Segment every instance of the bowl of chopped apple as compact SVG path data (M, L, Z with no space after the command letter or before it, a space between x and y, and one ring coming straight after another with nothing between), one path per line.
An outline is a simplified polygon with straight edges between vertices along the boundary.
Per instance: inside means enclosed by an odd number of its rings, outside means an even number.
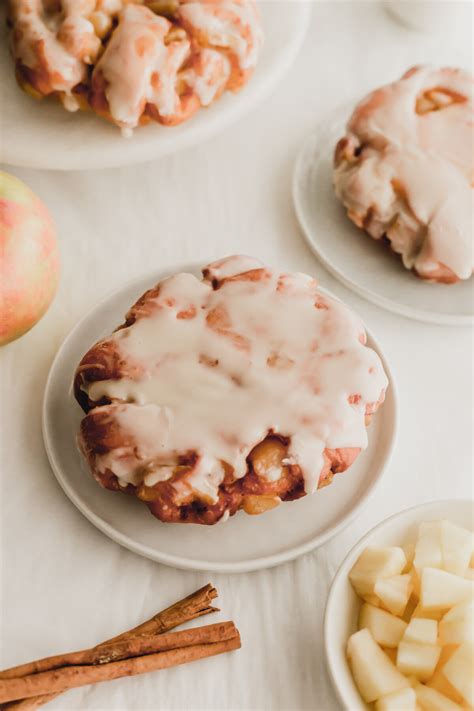
M429 503L406 510L385 520L364 536L347 555L336 575L329 594L325 616L325 651L330 675L343 706L350 711L456 711L474 708L474 502L465 499Z

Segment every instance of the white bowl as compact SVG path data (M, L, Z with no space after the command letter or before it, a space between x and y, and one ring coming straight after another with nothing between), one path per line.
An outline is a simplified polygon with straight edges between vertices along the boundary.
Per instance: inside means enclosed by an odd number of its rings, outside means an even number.
M327 664L332 681L343 707L352 711L364 711L369 708L362 700L353 680L345 653L348 639L357 629L357 619L361 603L349 582L348 573L364 548L370 545L384 546L389 545L402 545L415 540L418 524L423 521L447 519L469 529L474 530L474 502L469 500L449 500L428 503L405 510L383 521L365 535L351 550L341 565L332 583L326 607L324 629L324 639Z

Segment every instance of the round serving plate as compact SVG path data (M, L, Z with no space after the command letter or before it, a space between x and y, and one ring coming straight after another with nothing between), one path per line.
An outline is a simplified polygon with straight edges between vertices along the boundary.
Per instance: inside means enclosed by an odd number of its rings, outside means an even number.
M242 572L274 566L295 558L321 545L345 527L358 513L382 477L390 459L396 438L398 405L393 375L380 346L368 330L368 343L380 356L390 381L385 401L369 427L369 445L346 474L337 475L331 485L296 502L286 502L277 508L258 516L248 516L242 510L225 522L212 526L162 523L150 514L145 505L134 498L102 489L88 472L76 445L76 437L83 414L71 391L72 379L78 363L92 344L113 331L136 299L158 281L173 273L184 271L199 275L201 270L195 265L180 265L175 269L140 277L109 296L83 318L64 341L52 365L45 391L43 411L43 431L46 450L54 473L65 493L75 505L98 529L123 546L152 560L183 569Z
M297 217L308 245L328 271L348 287L363 297L383 308L410 318L436 324L457 325L472 325L474 321L474 282L473 278L450 285L431 283L422 280L403 267L401 259L383 244L373 239L350 221L344 208L335 195L332 183L333 154L337 141L344 135L346 122L357 101L340 107L307 138L296 161L293 179L293 198Z
M342 705L348 711L369 711L369 706L363 702L355 685L346 656L346 648L349 637L356 631L361 602L351 586L348 575L352 567L364 549L369 546L379 547L404 545L415 542L419 524L426 521L445 519L470 530L474 530L474 502L470 500L456 499L431 502L416 506L398 513L381 522L360 539L347 555L336 574L330 589L326 607L324 629L326 658L331 678Z
M4 13L0 9L0 84L2 88L2 140L0 144L0 162L17 166L46 169L77 170L96 169L120 166L148 161L203 141L240 118L268 95L292 64L303 41L309 23L311 3L282 0L266 0L259 3L263 18L265 42L255 74L244 88L237 94L227 93L206 110L202 110L187 122L175 127L166 127L156 124L138 128L130 139L123 138L118 128L90 112L67 113L58 101L50 100L37 101L25 94L16 84L13 60L9 54Z

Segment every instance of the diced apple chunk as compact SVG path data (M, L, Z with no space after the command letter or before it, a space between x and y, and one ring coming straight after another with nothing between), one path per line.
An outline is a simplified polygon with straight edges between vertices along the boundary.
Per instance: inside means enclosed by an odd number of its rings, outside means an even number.
M474 643L474 632L473 621L472 618L469 624L461 620L457 620L450 622L445 622L441 621L439 625L439 642L442 646L447 645L455 644L459 645L465 642L469 642Z
M411 575L407 574L402 575L397 575L389 578L377 580L374 587L374 591L376 595L380 600L383 606L391 613L398 616L402 615L410 598L413 587Z
M367 628L370 632L375 641L383 647L396 648L400 642L406 627L405 622L386 611L366 603L362 606L359 618L359 629Z
M426 609L446 609L454 606L467 599L472 595L473 585L471 581L465 579L442 570L426 567L422 572L420 601L422 606Z
M463 620L467 617L472 615L474 611L474 599L470 599L460 603L457 605L452 607L449 611L445 613L442 619L444 621L450 621Z
M397 667L403 674L412 675L421 681L427 681L433 674L437 664L441 651L440 647L433 645L425 645L402 641L398 647L397 660Z
M370 703L384 696L409 687L409 683L376 643L368 630L364 629L350 636L347 647L347 655L354 679L358 689L364 701Z
M430 645L436 645L438 637L438 625L435 620L416 618L410 621L403 635L403 641Z
M355 682L364 701L375 704L376 711L474 711L474 534L444 519L420 524L416 544L406 544L400 547L370 547L364 550L348 575L354 590L363 601L359 618L359 631L348 640L347 656Z
M374 588L376 581L382 578L388 578L400 574L406 565L406 560L405 555L402 549L398 547L388 547L382 548L368 547L361 554L348 575L355 592L362 597L374 594Z
M471 643L465 642L455 651L442 670L445 677L458 692L469 706L474 706L474 677L473 673L474 665L474 649Z
M460 604L452 608L443 618L439 624L439 640L442 645L460 644L470 641L474 643L474 601L472 600Z
M469 566L472 550L472 532L457 526L446 520L441 522L441 543L443 558L443 569L456 575L464 576Z
M420 684L415 687L416 698L422 711L461 711L462 707L436 690Z
M375 705L375 711L417 711L415 691L411 688L407 688L385 696L378 700Z
M454 653L458 647L457 645L448 645L443 647L441 653L434 675L427 683L429 687L433 688L456 703L463 704L464 702L463 698L449 682L445 677L443 671L444 666Z
M415 548L415 553L413 565L420 577L422 572L425 567L438 568L443 568L443 559L441 543L441 521L435 521L433 522L425 522L420 524L418 538Z

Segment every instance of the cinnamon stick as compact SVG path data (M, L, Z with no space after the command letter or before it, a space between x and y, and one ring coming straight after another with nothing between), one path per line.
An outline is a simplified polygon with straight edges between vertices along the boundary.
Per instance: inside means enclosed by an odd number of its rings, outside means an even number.
M34 661L22 666L29 670L25 673L18 674L18 667L3 672L2 680L25 677L26 676L69 666L90 665L103 664L127 658L199 644L205 644L230 638L236 636L236 629L233 622L224 622L191 629L160 634L139 636L103 644L97 647L81 651L57 655Z
M155 615L149 620L136 627L108 640L93 648L76 653L54 656L16 666L0 672L0 680L26 676L30 674L57 668L68 664L101 663L92 661L94 654L100 657L100 650L104 647L108 647L114 643L141 636L159 635L168 631L187 621L211 612L217 610L208 603L217 596L217 591L209 584ZM84 655L85 661L67 661L67 657L76 655Z
M241 646L238 632L235 628L234 636L215 642L193 645L141 656L128 658L119 661L96 665L70 666L30 675L21 678L5 679L0 682L0 704L18 699L25 699L50 693L63 692L73 688L128 676L132 676L183 664L237 649Z
M56 698L60 694L45 694L42 696L36 696L31 699L21 699L21 701L13 701L9 704L2 704L0 707L3 711L11 711L11 709L15 709L15 711L33 711L41 706Z
M95 650L111 643L133 638L140 635L150 635L164 633L188 621L218 610L209 603L218 596L216 589L209 583L198 590L161 611L145 622L132 629L125 632L98 645ZM50 693L44 695L17 701L2 706L3 711L32 711L54 699L59 693ZM0 672L0 679L12 678L13 673L16 677L25 676L33 672L33 663L27 663ZM48 670L44 666L43 671Z
M61 694L50 694L34 697L27 699L17 700L9 703L3 704L0 707L3 711L32 711L47 703Z
M216 590L209 582L208 584L181 600L173 604L150 619L134 628L106 641L101 644L106 644L139 635L160 634L169 631L186 622L206 614L220 610L210 605L211 601L219 595Z

